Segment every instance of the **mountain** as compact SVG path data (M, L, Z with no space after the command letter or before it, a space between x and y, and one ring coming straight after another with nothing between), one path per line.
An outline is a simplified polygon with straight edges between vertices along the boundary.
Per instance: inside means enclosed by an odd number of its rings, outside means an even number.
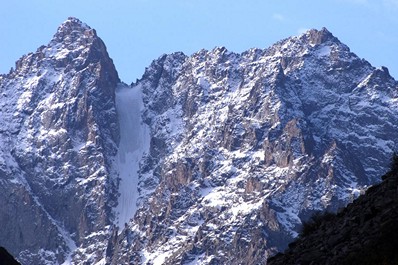
M284 249L297 236L303 222L318 210L336 211L357 197L387 169L388 159L398 143L398 84L389 74L387 68L377 69L358 57L326 29L311 30L299 36L285 39L266 49L252 49L237 55L221 46L209 51L202 50L190 56L179 53L164 55L151 63L140 80L130 85L121 82L104 44L93 29L75 18L70 18L60 26L49 44L21 58L10 73L0 77L0 124L0 173L2 184L0 188L0 223L4 228L0 233L0 242L23 264L252 264L266 263L267 257Z
M14 253L22 264L45 264L45 260L52 264L62 263L69 258L68 253L73 249L76 256L87 256L102 258L104 250L102 245L113 222L112 209L117 203L117 179L112 172L113 157L117 152L119 140L119 127L115 103L115 90L120 80L103 42L97 36L95 31L76 19L71 18L62 24L48 45L40 47L36 52L22 57L16 64L15 70L0 78L1 96L1 148L0 173L2 182L0 194L0 200L3 204L0 223L3 228L0 232L1 244Z
M117 253L112 257L115 265L122 259L125 263L132 260L136 263L151 262L155 264L257 264L265 262L267 255L284 248L296 236L302 220L306 219L315 211L327 209L333 211L350 202L371 184L375 183L384 170L389 156L396 147L397 95L397 82L390 77L386 68L376 69L353 53L327 30L309 30L301 36L286 39L265 50L253 49L241 54L230 52L223 47L209 51L203 50L189 57L179 53L163 56L153 62L139 81L131 86L143 90L145 110L143 114L145 123L151 128L151 148L142 165L139 208L134 218L116 240Z
M398 198L397 194L398 180L398 157L394 156L393 166L389 172L383 176L383 182L368 189L364 195L362 195L336 215L330 214L319 215L315 220L305 225L307 233L302 233L300 239L290 244L288 250L284 254L279 254L268 261L268 265L311 264L397 264L398 258L396 251L398 244L397 238L398 224Z

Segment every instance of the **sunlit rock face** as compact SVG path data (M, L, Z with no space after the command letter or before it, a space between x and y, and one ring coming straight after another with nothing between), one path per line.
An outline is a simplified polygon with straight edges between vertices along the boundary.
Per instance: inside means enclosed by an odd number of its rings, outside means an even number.
M103 255L101 249L88 249L89 237L95 234L100 238L99 231L107 231L112 223L112 208L117 204L117 178L111 176L112 156L116 155L119 138L119 128L115 104L115 88L120 81L104 44L97 36L94 30L75 18L71 18L62 24L48 45L40 47L36 52L24 56L17 62L15 70L0 78L2 111L0 118L1 128L1 173L4 192L0 192L3 206L1 238L10 240L3 243L13 253L19 253L19 260L24 264L42 264L46 261L62 264L68 257L71 250L80 254L78 246L86 246L92 256Z
M303 221L315 211L326 210L334 211L356 198L367 186L376 182L385 170L391 154L397 147L397 84L385 68L375 69L367 61L360 59L326 29L309 31L301 36L285 39L266 49L252 49L241 54L232 53L221 46L210 51L202 50L189 57L179 53L162 56L148 67L142 79L131 86L143 89L145 110L143 114L144 120L152 130L150 151L143 161L141 174L139 207L136 215L116 240L116 253L112 254L112 264L122 262L167 264L264 264L268 255L284 249L297 234Z
M391 153L397 149L398 100L397 83L388 73L386 68L377 69L355 55L326 29L309 31L299 36L285 39L266 49L254 49L238 54L221 47L209 51L202 50L190 56L179 53L163 55L149 66L140 80L129 86L120 82L118 75L102 41L91 28L75 18L69 18L59 29L49 44L21 58L9 74L0 76L0 142L0 201L3 206L0 210L0 238L7 238L6 242L0 242L24 264L190 264L263 264L270 254L283 250L299 231L301 224L312 212L320 210L336 210L354 199L369 185L374 184L385 170Z

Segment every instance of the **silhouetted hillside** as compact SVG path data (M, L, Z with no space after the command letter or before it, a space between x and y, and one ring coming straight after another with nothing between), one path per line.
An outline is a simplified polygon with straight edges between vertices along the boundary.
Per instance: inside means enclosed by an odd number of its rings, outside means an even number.
M8 252L5 248L1 247L0 248L0 265L21 265L20 263L15 260L13 256L9 253Z
M368 189L365 194L354 201L336 215L329 213L315 216L308 222L303 225L303 230L298 240L290 244L284 254L280 253L268 260L268 265L311 264L359 264L364 265L369 264L398 264L398 156L394 154L390 171L382 176L383 182Z

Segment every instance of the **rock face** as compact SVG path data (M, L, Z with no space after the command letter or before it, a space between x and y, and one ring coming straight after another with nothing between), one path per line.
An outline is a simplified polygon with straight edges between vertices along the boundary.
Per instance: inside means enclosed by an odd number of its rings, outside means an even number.
M101 249L88 249L92 234L107 230L112 223L111 209L116 205L117 179L111 176L112 155L116 154L119 137L119 126L114 102L116 85L120 82L116 71L103 43L97 36L95 31L75 18L70 18L60 26L54 37L48 45L40 47L36 52L24 56L17 62L15 70L0 78L1 95L0 138L1 144L0 173L2 182L0 196L2 201L0 238L7 241L0 242L14 253L19 253L18 259L24 264L43 264L48 261L54 264L63 263L71 250L76 250L76 256L84 255L75 246L86 246L85 250L95 257L97 252L102 253Z
M333 211L352 201L370 184L375 183L386 167L388 157L397 146L397 82L391 78L385 69L376 69L353 53L327 30L310 30L301 36L284 40L265 50L253 49L241 54L232 53L221 47L210 51L203 50L189 57L179 53L163 56L153 62L139 81L131 86L142 88L144 95L144 120L151 129L151 145L149 154L143 159L139 189L141 194L138 211L134 218L115 240L116 253L109 257L112 263L187 264L265 264L268 255L285 248L296 235L302 223L315 211L327 209Z
M92 29L75 18L69 18L59 29L49 44L21 58L9 74L0 76L0 142L0 223L4 229L0 230L0 243L16 255L23 264L202 264L254 264L265 263L269 255L284 249L295 238L303 220L318 210L335 210L350 202L369 185L375 183L386 168L388 159L398 142L398 85L385 68L376 69L353 53L326 29L309 31L301 36L285 39L266 49L252 49L241 54L233 53L222 47L200 51L190 56L179 53L161 56L150 65L141 79L129 87L121 82L103 43Z
M268 261L268 265L313 264L397 264L398 260L398 256L396 252L398 245L397 237L398 225L398 159L395 160L395 168L383 176L384 180L381 184L373 186L367 190L365 194L361 196L341 211L336 215L329 214L318 217L316 221L308 225L314 230L305 235L301 235L300 239L290 244L290 248L283 254L279 254Z

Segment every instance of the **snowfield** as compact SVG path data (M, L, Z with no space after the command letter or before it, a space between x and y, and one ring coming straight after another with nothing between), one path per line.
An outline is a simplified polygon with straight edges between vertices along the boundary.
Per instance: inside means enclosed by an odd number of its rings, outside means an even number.
M140 87L131 88L122 84L117 88L116 95L116 107L119 119L120 129L120 140L119 149L116 158L115 163L120 179L119 190L120 196L118 201L118 205L116 209L117 215L117 224L121 230L124 226L134 216L137 207L138 191L138 181L140 160L149 149L150 138L149 127L142 122L141 113L143 109L142 92Z

